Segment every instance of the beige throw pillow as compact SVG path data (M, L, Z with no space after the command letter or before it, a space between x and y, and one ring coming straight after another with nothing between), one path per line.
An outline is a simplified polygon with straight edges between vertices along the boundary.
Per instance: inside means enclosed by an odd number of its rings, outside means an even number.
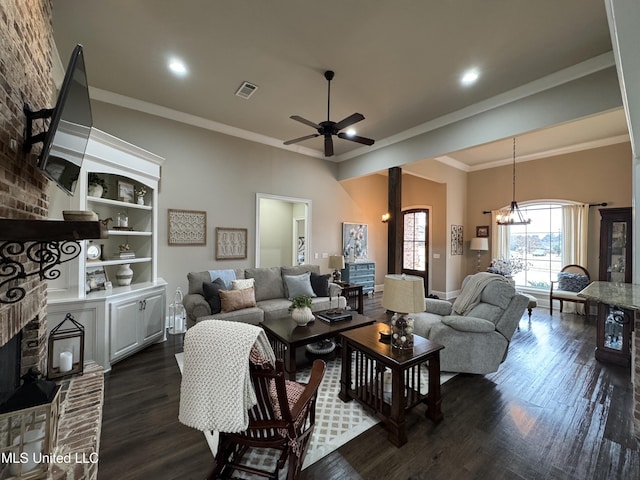
M248 289L232 290L227 291L223 290L219 291L221 301L222 313L226 313L246 308L256 307L254 288L246 288Z
M244 289L253 288L255 284L255 279L253 278L250 278L246 279L240 279L232 280L231 283L231 289L234 290L240 290Z

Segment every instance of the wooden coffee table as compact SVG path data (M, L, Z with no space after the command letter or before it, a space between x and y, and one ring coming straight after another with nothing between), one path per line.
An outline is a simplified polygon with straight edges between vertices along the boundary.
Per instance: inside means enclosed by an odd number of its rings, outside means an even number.
M333 323L329 323L318 318L303 327L297 325L291 317L287 317L265 320L259 324L265 331L272 345L276 357L285 359L285 369L289 379L296 380L296 348L330 338L337 337L340 333L375 323L375 320L355 312L348 312L352 314L352 319Z
M346 402L355 399L378 415L384 422L388 432L388 441L399 447L407 442L405 413L419 403L425 403L427 407L426 416L436 423L442 420L440 384L440 365L439 352L444 346L414 334L414 347L410 350L400 350L380 341L379 331L388 332L388 326L382 323L378 323L342 333L342 363L340 399ZM428 393L424 393L420 383L420 371L426 362L428 366ZM389 383L384 374L388 368L391 372L391 391L385 388Z

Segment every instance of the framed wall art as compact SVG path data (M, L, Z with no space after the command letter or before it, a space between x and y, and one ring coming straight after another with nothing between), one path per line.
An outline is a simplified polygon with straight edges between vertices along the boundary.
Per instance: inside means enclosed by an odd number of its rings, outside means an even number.
M108 278L105 270L103 266L95 266L97 267L87 268L86 271L86 292L106 289Z
M118 180L117 185L118 195L117 199L128 203L132 203L134 199L134 185L130 183Z
M463 225L451 225L451 255L463 255Z
M191 246L206 245L206 211L200 211L168 209L168 245L187 245Z
M239 259L247 259L247 228L238 228L216 227L216 245L215 256L216 260Z
M346 261L362 259L367 259L368 255L368 225L366 224L351 223L343 222L343 254Z
M489 227L490 226L487 225L483 226L476 226L476 237L482 238L486 238L489 237Z

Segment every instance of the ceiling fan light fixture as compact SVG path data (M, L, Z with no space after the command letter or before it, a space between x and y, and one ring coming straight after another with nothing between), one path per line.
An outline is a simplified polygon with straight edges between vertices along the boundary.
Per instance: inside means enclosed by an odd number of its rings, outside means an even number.
M364 120L365 117L359 113L354 113L338 122L331 121L330 117L331 81L334 77L334 71L328 70L324 72L324 76L327 81L327 120L318 123L318 124L297 115L292 115L290 118L311 127L315 129L317 133L307 135L290 140L284 142L284 145L289 145L320 136L324 137L324 155L327 157L333 156L334 152L333 143L333 136L354 142L369 146L374 144L375 140L369 138L356 135L355 130L351 129L343 132L343 130L360 121Z
M513 181L513 195L509 210L499 212L496 216L496 223L499 225L526 225L531 223L531 219L526 217L519 208L516 200L515 199L515 183L516 179L515 172L515 136L513 139L513 175L512 173Z

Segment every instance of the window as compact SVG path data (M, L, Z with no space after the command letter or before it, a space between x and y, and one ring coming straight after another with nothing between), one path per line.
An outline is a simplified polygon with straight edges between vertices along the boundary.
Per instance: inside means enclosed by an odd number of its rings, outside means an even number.
M564 202L560 201L552 202L531 202L519 205L525 216L531 219L531 223L527 225L514 225L508 227L507 248L508 258L521 258L526 266L525 270L513 275L517 285L548 290L552 280L556 280L558 273L566 263L579 263L569 259L563 258L566 244L574 241L574 235L580 235L571 231L564 231L564 215L568 215L563 207L576 204L572 202Z
M426 271L427 265L427 256L428 212L425 210L408 210L404 212L403 249L403 270L417 271L422 272Z

